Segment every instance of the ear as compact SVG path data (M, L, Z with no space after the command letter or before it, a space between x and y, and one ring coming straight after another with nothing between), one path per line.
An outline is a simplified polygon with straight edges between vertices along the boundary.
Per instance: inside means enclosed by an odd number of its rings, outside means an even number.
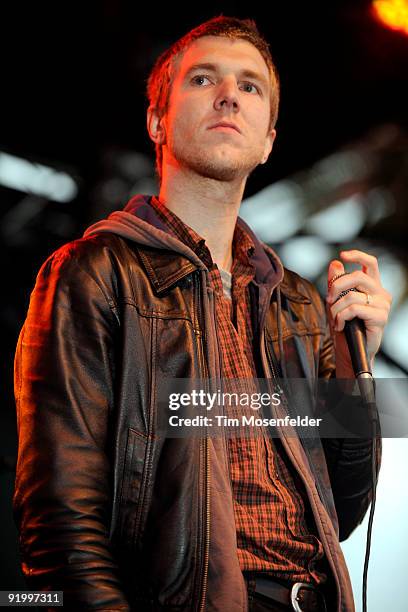
M264 154L262 158L261 164L265 164L268 159L273 147L274 142L276 137L276 131L275 129L271 129L268 133L266 139L265 147L264 150Z
M164 126L164 116L159 116L156 107L150 106L147 111L147 127L151 140L156 144L163 145L166 141L166 134Z

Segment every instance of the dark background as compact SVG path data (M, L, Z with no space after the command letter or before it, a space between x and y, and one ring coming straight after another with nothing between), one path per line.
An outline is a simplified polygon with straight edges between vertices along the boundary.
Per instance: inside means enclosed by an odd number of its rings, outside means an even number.
M1 481L0 518L2 546L0 551L1 589L23 588L17 562L16 536L10 506L16 451L14 405L12 397L12 362L16 341L27 309L29 296L40 264L56 247L78 236L91 221L102 217L110 206L120 208L141 176L136 167L139 163L152 181L153 151L145 127L145 86L148 73L159 53L189 29L214 16L221 14L253 18L269 42L281 78L282 98L277 140L271 160L249 179L247 196L268 185L301 171L380 126L398 126L399 134L406 135L408 99L408 36L383 27L370 13L370 2L358 0L315 2L204 2L182 7L181 3L140 3L121 0L76 3L62 0L53 4L15 2L1 9L1 82L0 151L66 171L76 178L79 188L78 196L68 204L36 199L37 211L14 232L2 232L1 250L2 272L2 296L0 312L3 364L3 397L0 426ZM407 225L404 211L382 229L381 240L394 250L405 266ZM26 193L0 186L0 224L27 197Z

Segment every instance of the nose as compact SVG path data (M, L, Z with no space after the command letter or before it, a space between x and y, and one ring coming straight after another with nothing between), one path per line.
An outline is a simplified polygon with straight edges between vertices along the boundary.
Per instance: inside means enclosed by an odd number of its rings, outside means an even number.
M231 110L236 113L239 109L239 103L238 90L237 85L235 79L224 79L220 84L218 90L217 95L214 101L214 107L217 111L225 109Z

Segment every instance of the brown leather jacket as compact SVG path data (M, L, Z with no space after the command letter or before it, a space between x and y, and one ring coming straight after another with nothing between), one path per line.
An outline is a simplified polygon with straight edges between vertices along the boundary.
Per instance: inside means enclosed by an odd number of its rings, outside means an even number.
M236 535L225 445L221 439L204 438L172 439L156 435L156 386L162 378L218 379L220 374L213 307L214 300L202 262L166 232L148 208L147 198L138 197L126 213L114 213L109 222L98 223L84 238L67 245L48 258L39 273L17 349L15 374L19 438L19 448L14 506L20 537L22 565L30 589L63 590L65 609L88 610L156 610L241 612L247 610L247 592L236 554ZM333 610L354 611L351 585L339 542L362 520L370 500L370 457L365 443L329 440L307 448L281 431L283 445L304 484L316 524L333 576L338 599ZM333 350L326 323L324 306L314 286L283 267L272 250L257 241L259 256L260 361L266 378L283 358L291 376L331 377L334 371ZM266 282L264 265L272 267L274 283Z

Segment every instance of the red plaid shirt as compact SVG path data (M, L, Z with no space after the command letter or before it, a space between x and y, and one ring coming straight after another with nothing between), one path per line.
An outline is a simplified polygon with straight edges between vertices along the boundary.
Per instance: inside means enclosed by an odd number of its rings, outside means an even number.
M237 539L238 557L242 571L264 572L283 580L321 583L326 580L322 544L314 534L315 528L309 505L305 505L306 494L302 483L289 462L279 440L273 440L268 435L257 437L229 437L229 456ZM233 239L232 300L225 296L220 272L202 238L156 198L152 198L152 205L173 235L196 253L209 270L209 278L215 294L217 335L221 353L223 379L253 379L257 377L254 354L250 293L248 287L255 275L255 269L250 261L254 248L251 238L240 228L236 226Z

